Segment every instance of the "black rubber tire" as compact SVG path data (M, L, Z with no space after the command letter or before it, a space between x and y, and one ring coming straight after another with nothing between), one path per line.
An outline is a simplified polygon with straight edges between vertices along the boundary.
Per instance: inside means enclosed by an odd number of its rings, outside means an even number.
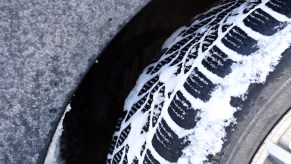
M290 97L291 99L291 49L287 49L284 53L281 61L274 72L270 73L265 84L256 84L249 90L248 99L243 102L236 102L236 105L242 106L242 110L235 113L238 123L233 127L228 129L228 133L227 140L221 153L216 156L216 160L213 159L213 163L235 164L246 164L250 162L261 143L270 131L285 113L290 110L291 104Z
M61 156L65 163L72 164L78 164L105 163L107 154L116 122L122 111L125 98L129 93L138 77L146 66L151 63L152 59L156 56L165 39L175 30L186 23L195 15L201 13L204 9L218 0L210 0L206 1L200 0L182 0L178 1L174 0L156 0L151 2L136 15L111 42L102 53L96 62L90 69L74 94L74 96L70 101L71 110L66 115L63 124L63 131L61 139Z
M136 163L140 162L147 163L190 163L196 160L187 159L190 155L183 151L191 144L190 135L194 135L196 126L202 117L201 111L193 102L209 103L215 90L224 85L223 81L232 73L234 64L248 65L238 58L246 58L260 50L257 39L250 35L253 31L257 37L271 36L277 34L287 26L288 22L281 22L283 18L290 19L291 15L291 2L286 0L270 0L265 2L257 1L224 1L206 13L197 17L198 21L177 31L176 35L171 39L161 53L161 57L152 64L146 68L135 88L127 99L124 112L124 116L120 121L113 139L112 147L109 153L107 163ZM291 78L290 49L286 49L284 53L278 52L283 57L276 70L269 75L266 83L255 79L245 92L238 96L231 97L229 105L242 109L233 114L237 120L237 124L229 126L233 120L225 120L227 136L223 138L223 147L221 151L215 154L208 149L209 153L205 159L213 163L249 163L262 141L271 129L290 107L291 87ZM167 76L187 76L177 80L183 80L183 85L176 83L173 90L166 91L168 84L176 82L168 80ZM224 23L228 16L234 16L246 14L238 24L234 18L230 24ZM222 37L218 36L218 24L221 23L222 29L225 33ZM194 64L186 65L191 59L199 61ZM228 49L237 56L231 58ZM281 15L280 21L273 15ZM237 12L238 8L243 8L242 12ZM188 131L193 130L192 134L187 135ZM257 77L264 76L258 72ZM200 57L206 51L207 55ZM243 101L245 94L248 98ZM217 79L223 82L213 81ZM207 70L211 72L207 75ZM197 41L201 43L196 45ZM135 138L132 136L141 136ZM192 101L197 99L200 101Z

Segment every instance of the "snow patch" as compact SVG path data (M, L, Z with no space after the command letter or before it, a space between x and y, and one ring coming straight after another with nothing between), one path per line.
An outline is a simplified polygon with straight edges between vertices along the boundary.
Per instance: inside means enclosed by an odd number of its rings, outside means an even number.
M51 142L45 159L44 164L62 164L65 162L61 159L60 152L60 140L63 130L63 121L66 113L70 111L71 109L71 107L69 103L65 110L64 114L63 114L55 132L55 133Z
M181 40L182 39L181 37L177 37L182 31L186 29L186 27L184 26L182 27L181 27L172 34L164 43L162 47L162 49L169 47L174 44Z
M225 136L226 136L225 128L236 121L233 115L239 109L231 106L230 103L231 97L238 97L246 99L248 89L251 83L264 83L269 73L273 71L281 58L281 54L288 48L291 42L291 21L289 18L288 24L284 29L271 36L262 37L255 33L252 37L258 40L258 44L259 50L248 56L241 55L222 45L221 40L231 28L223 33L220 31L217 39L211 46L215 45L227 54L230 58L236 62L231 67L231 73L223 78L223 79L204 68L201 63L209 53L210 46L208 50L202 53L199 49L199 54L195 60L191 59L184 66L192 66L190 71L184 75L183 70L183 66L181 73L177 74L178 66L169 66L169 64L164 65L159 72L152 75L146 74L146 71L141 75L134 88L126 100L124 109L128 111L134 103L141 99L144 95L138 96L138 93L144 84L154 76L159 75L159 81L165 84L165 94L172 93L171 97L159 95L158 92L154 93L154 100L153 104L158 104L164 100L164 105L159 119L164 118L172 129L182 138L185 132L180 132L176 125L173 121L169 121L169 117L167 113L168 108L177 91L181 91L187 100L190 100L191 106L195 109L200 109L195 119L199 120L193 130L187 131L187 136L191 143L188 147L183 150L183 154L177 163L182 163L201 164L207 161L207 156L211 154L214 155L221 151ZM131 162L135 156L142 159L142 155L139 155L142 144L146 141L150 144L151 140L158 127L150 127L150 130L145 134L141 134L140 131L145 124L149 112L142 113L138 111L132 116L128 122L123 122L121 129L126 127L131 122L132 129L126 140L126 144L130 145L128 156L128 161ZM211 93L211 98L206 102L196 99L183 88L184 83L191 73L195 67L217 86ZM232 11L231 16L227 18L226 23L233 26L241 24L247 15L241 12L246 8L247 3L243 3L240 7ZM170 47L183 38L179 34L187 27L182 27L175 32L163 45L163 49ZM211 28L204 26L197 31L202 33ZM256 6L253 10L259 7L263 7L267 1L263 1L260 5ZM155 158L161 158L158 153L153 151L152 153ZM166 57L164 55L160 61ZM150 110L154 110L152 106ZM152 148L147 145L147 148Z
M133 123L135 124L131 124L131 129L132 129L128 135L127 139L126 139L130 146L131 146L127 153L128 161L132 161L134 159L135 155L140 149L144 143L144 142L146 139L146 133L141 134L139 130L136 129L142 129L142 128L145 124L147 120L148 112L145 113L139 112L137 113L131 117Z
M291 26L289 22L287 27L281 31L265 40L260 40L259 43L260 50L254 53L249 56L245 56L241 62L233 65L231 74L225 77L223 83L212 92L211 98L202 109L200 115L201 118L198 122L193 134L189 138L191 142L190 146L183 150L185 155L177 162L186 161L195 164L200 164L207 160L207 156L210 154L214 155L222 150L223 139L226 135L225 128L235 121L233 115L238 109L231 106L230 103L230 97L244 97L251 83L264 83L269 73L273 71L281 58L281 54L288 48L291 42ZM206 76L209 76L205 73Z
M159 81L165 83L165 87L166 93L171 92L175 89L177 81L180 79L175 75L175 71L176 73L178 69L178 66L174 65L176 66L166 67L164 67L161 72L159 77Z

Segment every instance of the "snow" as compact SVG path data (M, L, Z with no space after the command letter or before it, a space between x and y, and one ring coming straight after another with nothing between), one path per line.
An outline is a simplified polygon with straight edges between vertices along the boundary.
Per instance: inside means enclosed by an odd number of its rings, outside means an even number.
M181 27L172 34L164 43L162 47L162 49L169 47L174 44L178 42L181 38L176 36L178 36L178 34L179 34L184 30L187 28L183 27L185 26Z
M70 111L71 109L70 103L66 108L64 114L63 114L55 132L49 147L46 158L45 159L44 164L62 164L65 162L61 159L60 152L60 140L63 130L63 121L66 113Z
M205 105L200 115L201 118L195 128L193 135L190 137L191 145L184 150L185 155L177 162L187 161L187 158L190 163L197 164L204 163L202 162L208 159L206 157L210 154L214 155L221 150L223 143L223 138L226 136L225 127L229 126L231 122L235 123L235 119L233 115L238 109L231 106L230 103L230 97L234 96L237 97L241 97L246 96L247 90L251 83L264 83L269 73L274 70L280 59L282 54L289 46L291 42L291 26L289 21L288 26L283 30L265 40L260 40L259 43L260 50L247 57L245 56L241 62L233 65L232 68L232 73L225 77L219 87L212 93L211 98ZM212 72L203 72L207 76Z
M159 77L159 81L163 82L164 84L165 82L165 87L166 93L173 92L174 88L175 88L177 83L179 79L175 74L175 73L178 69L179 68L175 65L176 66L169 67L165 67L161 72ZM172 82L169 82L170 81Z
M136 124L130 124L132 125L131 129L132 129L128 135L127 139L126 139L130 146L131 145L133 146L129 148L128 155L128 161L132 161L133 160L135 156L134 156L142 146L143 145L146 138L146 133L142 134L139 133L141 132L135 129L142 129L147 120L148 113L143 113L139 112L132 118L135 123Z
M226 47L221 43L221 39L228 33L231 27L223 33L221 31L217 40L204 52L200 51L198 56L195 60L191 60L185 65L191 65L190 71L185 74L183 72L177 75L173 74L177 71L178 67L167 64L161 68L161 70L153 75L149 75L144 72L140 77L136 86L130 94L125 103L125 110L129 110L134 103L140 99L143 95L137 96L138 92L141 88L149 79L158 74L161 82L165 83L166 93L173 92L170 97L165 95L164 100L164 105L162 109L160 118L157 120L165 119L167 123L179 137L187 136L190 141L190 145L183 150L183 155L179 158L178 163L182 163L201 164L207 160L207 156L211 154L214 155L221 151L226 135L225 128L231 124L237 123L233 115L239 108L232 107L230 103L231 97L239 97L243 99L247 98L247 93L249 86L253 83L264 83L269 73L273 71L281 59L281 55L289 46L291 42L291 20L281 16L280 19L286 21L287 25L284 29L271 36L263 36L259 33L253 32L245 26L241 24L243 19L250 13L258 8L270 11L264 4L268 1L263 1L262 3L251 10L246 14L241 13L246 7L246 3L237 8L226 21L232 27L237 26L241 28L250 36L258 41L259 50L247 56L239 54ZM178 90L182 92L186 99L190 101L192 108L196 109L200 109L195 119L200 118L193 130L186 130L178 127L168 114L167 110L175 95ZM131 156L131 160L136 154L139 158L143 158L144 154L139 156L141 145L145 139L149 144L158 127L156 126L151 128L147 135L138 133L145 123L148 113L144 113L137 111L128 122L123 122L121 129L125 127L130 123L135 126L129 136L126 143L130 145L128 156ZM186 91L183 87L186 80L194 69L197 68L212 82L218 86L211 92L211 97L206 103L200 100L195 98ZM223 78L221 78L204 68L201 63L204 58L209 55L209 50L215 45L227 54L229 58L235 61L231 68L231 73ZM182 27L169 38L162 48L168 48L181 39L178 35L187 27ZM162 158L154 149L150 143L146 148L151 150L153 156L162 163L170 163ZM209 29L208 27L202 27L197 31L202 33ZM159 97L157 102L161 102L161 97ZM133 147L133 142L139 142ZM139 141L131 141L135 139ZM185 62L185 58L182 60Z

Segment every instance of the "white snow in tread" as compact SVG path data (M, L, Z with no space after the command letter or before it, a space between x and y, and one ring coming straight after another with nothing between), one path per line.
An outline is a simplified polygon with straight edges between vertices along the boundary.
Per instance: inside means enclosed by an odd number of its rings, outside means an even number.
M268 74L272 71L279 61L283 52L288 48L291 42L291 25L289 24L286 28L269 38L268 39L259 41L260 50L245 58L241 64L234 64L232 67L232 73L224 78L224 83L219 86L216 90L212 92L211 98L202 109L200 116L201 117L196 126L193 135L190 137L191 141L191 145L184 149L184 154L178 162L181 163L187 161L194 164L199 164L206 160L208 155L210 154L214 155L220 151L222 147L224 137L226 136L225 129L230 123L235 121L233 114L237 109L231 106L229 102L231 96L240 97L245 95L251 83L264 83Z
M181 33L181 32L187 28L183 27L185 26L181 27L172 34L164 43L162 47L162 49L169 47L173 45L182 39L181 37L177 37L177 35Z
M291 20L277 14L270 14L280 16L280 19L289 23L284 29L272 36L264 36L247 28L238 22L242 23L246 15L241 13L246 7L244 3L234 11L232 16L226 18L229 24L237 25L247 32L250 36L258 41L259 50L248 56L241 55L226 47L221 41L224 36L231 28L223 34L219 33L218 38L203 54L200 49L198 57L194 60L190 60L186 65L192 65L191 71L186 74L183 73L183 68L181 73L177 75L173 74L177 71L178 67L167 64L159 71L153 75L149 75L144 72L140 77L131 93L126 100L124 108L127 111L131 109L132 105L142 98L144 94L140 96L137 94L145 83L155 75L159 75L159 81L164 83L166 94L164 98L159 94L155 93L153 105L164 101L164 106L159 119L164 118L173 131L181 137L189 135L190 145L183 150L183 154L179 159L177 163L182 163L201 164L206 161L209 154L214 155L222 150L223 139L226 135L225 128L231 124L236 122L233 115L238 109L231 106L230 103L231 97L240 97L244 99L251 83L264 83L268 75L278 63L282 54L289 46L291 42ZM130 122L132 127L128 136L125 141L126 144L130 145L128 154L128 162L131 162L136 155L138 159L144 159L145 152L140 156L140 149L145 140L148 144L146 148L154 149L150 143L157 127L151 127L147 133L140 134L140 131L147 121L148 112L137 112L126 123L124 119L120 128L124 129ZM172 92L176 93L177 91L181 91L186 99L190 101L192 108L200 110L198 114L200 118L194 129L183 132L181 130L170 117L166 111L175 94L168 97L167 93ZM212 91L210 101L204 102L195 98L184 89L183 84L195 67L215 84L219 85ZM215 45L228 55L228 57L237 62L231 66L231 73L225 77L221 78L204 68L201 63L213 45ZM169 38L163 46L163 48L168 48L182 39L179 35L186 27L182 27ZM268 1L263 1L263 3L255 7L250 13L258 8L262 8L267 12L274 12L263 5ZM165 163L156 152L152 152L153 155ZM199 30L202 32L207 29L204 27ZM142 164L142 160L138 161ZM152 107L149 111L154 109Z
M140 149L144 143L145 142L147 133L141 134L139 129L142 129L147 120L148 113L147 112L145 113L139 112L132 116L132 122L134 122L134 124L131 124L131 130L126 139L126 140L131 147L130 148L128 151L128 161L132 161L134 158L137 152L141 150Z
M176 86L177 82L178 84L179 79L174 73L177 71L178 67L178 66L174 65L176 66L168 67L164 67L160 74L159 79L159 81L163 82L164 84L165 82L165 87L166 93L171 92L173 91ZM168 82L171 81L170 83Z

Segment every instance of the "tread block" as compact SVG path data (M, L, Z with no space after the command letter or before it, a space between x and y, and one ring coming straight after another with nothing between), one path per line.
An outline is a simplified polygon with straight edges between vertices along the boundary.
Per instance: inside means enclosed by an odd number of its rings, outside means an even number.
M189 37L186 37L179 41L171 47L170 47L166 53L169 54L177 51L191 39L191 36L187 36Z
M185 137L183 138L179 138L177 134L175 134L173 130L167 124L164 119L162 119L152 140L152 144L158 154L168 161L173 162L177 162L179 158L180 158L182 154L182 150L187 146L188 146L189 142Z
M112 154L118 139L118 136L115 134L114 133L111 144L109 148L109 154ZM119 131L121 127L121 124L125 116L126 112L127 111L123 111L123 112L120 118L118 119L117 124L115 128L115 132Z
M146 152L145 157L143 163L146 164L160 164L153 156L150 150L147 149Z
M181 62L185 55L187 51L193 43L197 41L195 39L190 42L192 43L187 43L189 40L193 38L193 36L188 36L179 41L166 51L167 55L168 54L175 52L175 53L161 61L155 66L152 66L148 68L147 73L153 74L157 72L165 65L173 61L170 65L171 66L172 66L180 62ZM201 34L200 38L202 36ZM174 62L173 60L174 58ZM180 55L177 55L178 54Z
M168 111L170 116L176 124L185 129L191 129L195 127L197 122L197 121L195 118L198 110L196 110L192 108L190 103L183 95L180 91L178 91L175 96L169 107Z
M159 78L158 74L157 76L153 77L152 79L145 83L138 94L138 96L139 96L147 92L154 84L158 82Z
M218 26L220 25L216 25L210 29L211 32L206 36L203 42L202 47L202 52L206 51L211 44L217 39L218 35Z
M116 147L118 147L124 142L128 135L131 129L131 124L130 124L125 128L123 129L119 137L117 142Z
M194 68L194 70L188 78L187 77L185 84L184 82L184 87L188 93L189 93L196 98L198 98L205 102L209 100L210 98L211 93L214 89L217 86L214 84L208 79L196 68Z
M243 20L244 24L248 27L249 27L253 30L267 36L270 36L274 34L278 31L282 29L286 26L286 23L278 21L267 13L260 9L256 9L258 10L253 11L250 15Z
M149 94L147 94L143 96L139 101L134 104L133 105L128 113L128 115L126 117L125 121L127 122L131 117L134 113L137 113L135 112L141 108L141 107L146 101Z
M178 68L177 71L173 74L177 75L180 74L182 70L182 64L181 62L178 66L177 64Z
M116 164L120 162L121 160L124 149L124 147L122 147L114 156L112 162L112 163Z
M206 20L204 21L203 21L190 27L186 30L185 31L181 36L184 37L188 35L193 37L194 36L196 35L192 35L196 33L196 29L197 30L208 23L208 21Z
M152 106L153 98L154 93L164 84L162 82L158 82L158 84L156 84L154 88L150 91L149 98L142 110L144 112L148 111Z
M202 65L208 69L208 70L217 75L221 77L225 77L227 75L231 72L231 65L235 62L228 58L227 59L227 55L216 46L215 46L210 50L210 54L212 54L206 57L206 58L202 60Z
M267 4L266 2L266 6L267 6L276 12L277 12L286 16L289 18L291 18L291 1L289 0L270 0Z
M160 103L155 105L153 111L152 123L152 127L154 127L156 124L160 116L162 108L164 104L164 101L163 101ZM160 89L159 93L163 95L163 96L165 95L164 90L165 92L165 86L164 86Z
M249 2L248 7L247 7L243 10L243 14L246 14L247 13L259 4L262 3L262 0L255 0L257 1Z
M186 65L191 59L194 60L197 58L198 54L198 52L199 44L197 44L193 47L192 52L190 52L186 58L186 61L184 65L185 69L184 70L185 75L190 69L191 67L191 65Z
M180 54L176 56L179 56L169 65L171 66L175 65L181 62L184 57L186 54L186 53L195 42L195 40L193 40L188 43L184 45L183 46L178 53Z
M110 147L109 148L109 154L112 154L114 150L118 137L119 136L113 136Z
M257 45L257 41L246 34L243 30L236 26L232 28L226 36L222 38L222 43L227 47L235 51L240 54L245 55L249 55L259 49Z
M128 160L127 155L129 148L129 147L127 144L125 147L125 154L123 159L122 164L128 164Z
M157 72L165 65L172 61L172 60L175 56L176 55L172 55L160 61L157 65L153 67L149 67L149 68L147 72L149 72L151 70L150 74L153 74Z
M115 126L115 131L119 131L121 126L121 124L124 118L124 114L126 114L126 110L125 112L124 110L121 116L121 117L118 118L116 128Z
M154 63L161 59L161 58L164 54L165 53L168 51L168 48L165 48L161 50L158 54L153 60L152 63Z
M133 164L138 164L138 158L136 156L133 160Z
M140 155L141 157L144 151L146 146L146 142L145 141L141 148Z
M149 112L148 115L146 124L144 125L142 129L141 134L146 133L148 132L150 125L150 118L151 112Z

